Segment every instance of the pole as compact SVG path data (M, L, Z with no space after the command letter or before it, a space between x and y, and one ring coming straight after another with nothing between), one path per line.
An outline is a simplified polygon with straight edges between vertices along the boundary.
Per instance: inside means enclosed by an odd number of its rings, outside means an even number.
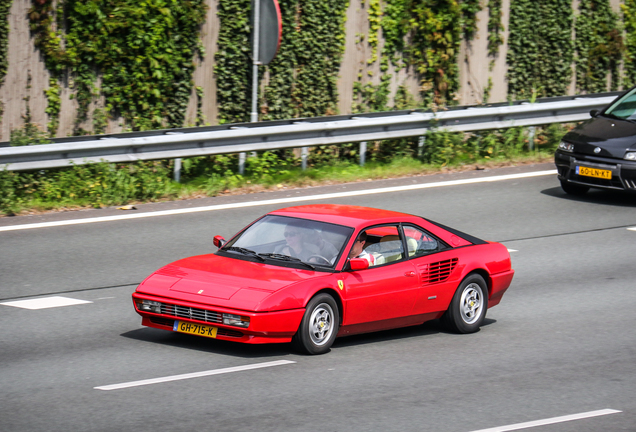
M260 17L260 0L254 0L254 14L253 43L252 84L252 98L250 118L250 122L258 122L258 114L257 110L258 106L258 81L259 49ZM243 152L239 154L239 174L244 175L246 153Z
M173 177L175 182L179 183L180 182L182 163L182 159L180 158L175 158L174 161L174 175Z
M368 142L364 141L359 143L359 165L364 167L366 158L367 143Z

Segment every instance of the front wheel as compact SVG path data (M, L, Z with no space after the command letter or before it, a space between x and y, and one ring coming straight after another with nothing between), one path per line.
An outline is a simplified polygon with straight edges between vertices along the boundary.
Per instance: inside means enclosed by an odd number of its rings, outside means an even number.
M323 293L312 298L307 305L305 313L297 333L294 337L294 341L297 347L309 355L322 354L328 352L336 337L339 327L339 311L336 303L332 296Z
M483 278L477 274L472 274L462 281L454 295L449 308L443 316L442 320L447 327L452 331L459 333L472 333L478 331L485 318L486 314L488 299L487 285Z

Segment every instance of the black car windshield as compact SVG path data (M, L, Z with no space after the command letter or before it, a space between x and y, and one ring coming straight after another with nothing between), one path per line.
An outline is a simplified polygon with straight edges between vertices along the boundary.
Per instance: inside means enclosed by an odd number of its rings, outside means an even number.
M612 104L607 110L603 113L614 118L625 120L636 120L636 87Z
M258 257L283 263L298 262L308 263L313 266L334 267L348 238L353 232L354 228L311 220L271 215L267 215L250 226L222 248L221 251L229 251Z

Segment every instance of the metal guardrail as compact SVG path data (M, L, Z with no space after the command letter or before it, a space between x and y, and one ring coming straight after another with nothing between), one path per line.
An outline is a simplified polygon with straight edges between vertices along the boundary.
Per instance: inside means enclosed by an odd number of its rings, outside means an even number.
M599 94L540 99L533 103L521 100L511 104L494 104L486 106L472 106L456 107L436 112L417 110L300 119L165 130L55 139L52 144L15 147L7 147L8 143L0 143L0 169L19 171L63 167L69 165L102 162L125 162L189 157L336 144L371 141L420 136L433 127L450 131L474 131L505 128L516 126L533 126L555 123L578 122L589 118L590 109L600 109L613 101L621 92Z

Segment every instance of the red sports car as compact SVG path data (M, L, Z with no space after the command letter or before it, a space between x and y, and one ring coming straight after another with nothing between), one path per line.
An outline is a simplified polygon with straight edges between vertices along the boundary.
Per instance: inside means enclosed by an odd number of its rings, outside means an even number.
M293 342L303 351L312 355L328 352L336 337L420 324L439 317L453 332L466 333L478 331L485 318L487 308L497 305L510 284L514 273L508 251L502 244L482 240L418 216L385 210L345 205L307 205L276 210L253 222L227 242L220 235L214 238L217 253L182 259L159 269L142 282L132 296L136 310L142 317L142 325L160 329L246 343Z

